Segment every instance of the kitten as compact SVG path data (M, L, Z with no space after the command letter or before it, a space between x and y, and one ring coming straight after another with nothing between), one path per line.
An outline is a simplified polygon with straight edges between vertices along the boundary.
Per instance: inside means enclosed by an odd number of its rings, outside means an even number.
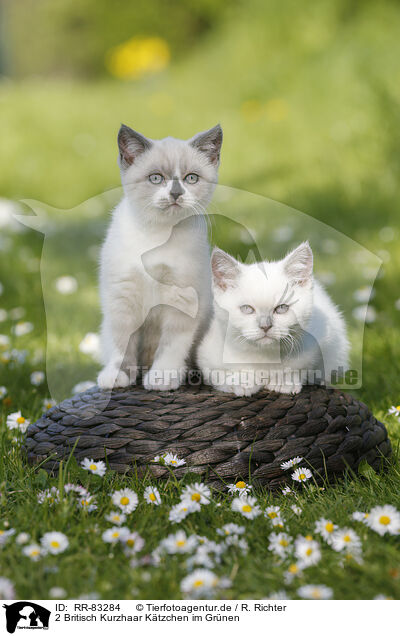
M122 124L118 136L119 160L124 196L116 208L101 252L100 265L100 292L103 317L101 336L104 367L97 378L100 388L123 387L135 382L138 365L146 365L150 367L142 382L147 389L167 390L178 388L184 379L188 356L211 311L212 303L210 257L205 213L216 185L222 140L222 130L219 125L186 141L169 137L161 140L151 140Z
M347 368L348 343L345 324L341 314L321 285L313 279L313 253L306 241L280 261L259 263L248 265L240 263L218 248L214 249L211 260L213 279L214 303L214 315L207 332L199 347L197 359L205 381L221 391L232 392L238 395L250 395L259 391L262 387L282 393L299 393L304 383L319 380L323 383L330 383L331 371L340 367Z

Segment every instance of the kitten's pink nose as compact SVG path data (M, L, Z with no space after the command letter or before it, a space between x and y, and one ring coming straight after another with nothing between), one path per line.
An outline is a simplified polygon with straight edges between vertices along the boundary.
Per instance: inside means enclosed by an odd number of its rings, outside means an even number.
M174 177L170 193L171 195L175 201L184 193L184 190L180 184L178 179Z
M259 327L266 333L268 332L268 331L272 326L272 321L270 316L265 316L260 319Z

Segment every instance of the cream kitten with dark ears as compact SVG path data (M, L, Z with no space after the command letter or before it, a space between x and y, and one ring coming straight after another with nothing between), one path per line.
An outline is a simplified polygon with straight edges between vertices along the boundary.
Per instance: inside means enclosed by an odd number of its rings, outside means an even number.
M97 378L100 388L122 387L136 381L137 366L146 365L150 367L143 380L145 388L161 390L176 389L183 382L188 356L206 322L212 306L210 258L205 214L217 181L223 130L218 125L185 141L169 137L161 140L149 139L122 124L118 135L119 161L124 197L115 210L101 253L100 270L100 291L103 316L101 338L104 367Z
M249 265L241 263L216 247L212 254L212 263L214 302L214 315L207 332L198 349L198 364L203 373L204 381L217 389L239 395L250 395L260 390L263 386L270 390L286 393L299 393L303 384L315 378L323 383L330 384L331 372L341 367L347 368L348 343L345 324L340 312L321 285L313 277L313 254L308 242L302 244L280 261L257 263Z

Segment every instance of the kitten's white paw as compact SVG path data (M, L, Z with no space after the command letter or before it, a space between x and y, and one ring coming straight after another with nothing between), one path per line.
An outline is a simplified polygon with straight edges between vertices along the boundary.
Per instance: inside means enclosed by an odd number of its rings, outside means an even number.
M143 385L146 390L165 391L173 390L177 390L182 383L181 378L174 375L172 378L170 374L166 374L160 377L160 371L154 371L150 369L145 375L143 381Z
M214 390L215 389L222 392L234 394L233 386L231 385L225 384L221 384L223 385L213 386Z
M261 387L257 386L251 387L246 387L239 385L225 384L221 384L223 385L214 386L215 389L226 393L231 393L239 397L250 396L259 391Z
M260 387L256 386L251 387L237 386L233 386L233 391L236 396L244 396L248 397L254 394L260 390Z
M125 387L129 386L130 382L129 376L123 371L118 369L114 366L109 365L105 367L99 374L97 380L98 386L102 389L111 389L115 387Z
M302 384L291 384L289 385L275 385L266 387L269 389L269 390L284 394L299 394L302 389Z

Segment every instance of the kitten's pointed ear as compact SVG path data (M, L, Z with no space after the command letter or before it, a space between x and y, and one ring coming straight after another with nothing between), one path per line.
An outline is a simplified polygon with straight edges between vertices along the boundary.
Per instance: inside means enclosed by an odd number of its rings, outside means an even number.
M202 152L206 153L211 163L218 165L220 158L220 154L223 138L223 134L221 126L218 124L209 130L199 133L192 138L189 142L190 145Z
M286 275L295 283L301 285L306 284L311 278L313 270L313 254L308 241L302 243L285 257L284 261L284 267Z
M138 155L151 148L152 144L150 140L127 126L122 124L119 130L118 136L119 158L119 162L121 169L125 169L131 165L132 165Z
M237 278L239 274L239 263L231 256L218 248L214 248L211 257L211 266L214 285L223 291L224 291L229 287L235 286Z

